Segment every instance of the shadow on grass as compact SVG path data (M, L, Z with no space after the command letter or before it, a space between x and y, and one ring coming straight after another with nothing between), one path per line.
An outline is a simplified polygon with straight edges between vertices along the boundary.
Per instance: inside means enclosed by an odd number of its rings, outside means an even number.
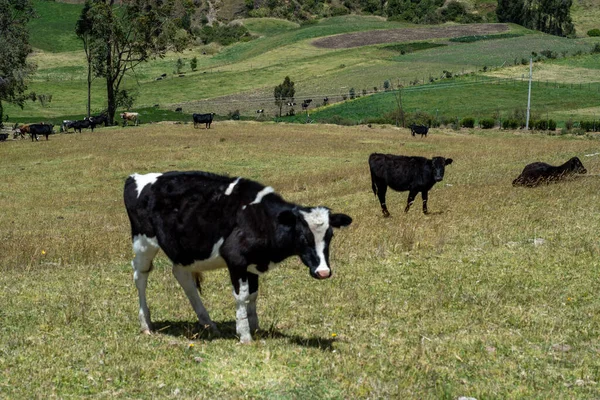
M161 334L178 337L184 337L189 340L203 340L212 341L218 339L230 339L239 340L236 331L236 324L234 320L221 322L215 322L221 334L220 336L212 334L209 330L202 327L197 323L186 321L172 321L166 320L153 322L153 332L156 334ZM267 330L259 329L253 336L253 340L268 339L285 339L290 343L305 347L316 348L326 351L333 351L333 343L338 340L334 338L312 337L305 337L297 335L288 335L272 327Z

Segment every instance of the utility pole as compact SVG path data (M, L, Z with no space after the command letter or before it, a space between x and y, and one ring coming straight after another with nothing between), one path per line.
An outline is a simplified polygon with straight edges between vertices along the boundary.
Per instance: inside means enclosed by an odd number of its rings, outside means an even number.
M526 125L526 130L530 129L529 128L530 110L531 93L532 75L532 58L530 58L530 65L529 78L529 82L528 99L527 104Z

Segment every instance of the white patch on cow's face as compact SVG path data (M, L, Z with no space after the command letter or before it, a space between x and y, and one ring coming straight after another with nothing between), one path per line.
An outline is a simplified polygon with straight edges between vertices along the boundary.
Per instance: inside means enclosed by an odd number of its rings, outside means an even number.
M254 201L248 204L249 205L258 204L262 201L263 197L271 193L274 193L274 189L271 186L263 188L260 192L258 192ZM246 205L241 208L246 209Z
M227 267L225 260L220 255L219 251L224 242L224 238L220 238L213 246L211 253L209 257L203 260L197 260L192 264L190 266L186 266L186 268L190 268L193 272L200 272L218 269L225 268Z
M325 246L325 235L329 227L329 210L322 207L317 207L308 212L300 211L308 225L314 237L315 247L316 252L319 259L319 265L314 272L324 272L330 275L331 271L327 264L324 252Z
M144 187L149 184L153 184L157 179L159 177L163 174L159 173L137 174L137 173L130 176L135 180L137 192L139 197Z
M237 184L241 178L238 177L238 178L229 185L225 192L226 197L227 196L231 195L234 189L234 188Z

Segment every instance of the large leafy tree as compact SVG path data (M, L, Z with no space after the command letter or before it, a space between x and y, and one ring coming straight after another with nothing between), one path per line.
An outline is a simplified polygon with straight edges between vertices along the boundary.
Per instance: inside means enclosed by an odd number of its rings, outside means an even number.
M77 25L79 38L89 34L90 58L95 74L106 79L107 103L107 111L109 122L113 124L119 98L123 96L121 86L127 74L134 71L136 66L153 58L163 57L168 50L180 51L188 42L182 39L182 32L186 37L187 33L182 27L182 20L192 7L192 3L185 0L133 0L116 4L114 0L92 0L85 16L80 17L81 25Z
M25 94L27 87L26 79L35 71L35 65L27 61L27 57L32 50L29 41L29 34L25 26L34 15L34 11L30 0L0 0L0 126L3 120L3 102L14 104L22 108L26 99L31 96Z
M290 80L289 76L286 76L282 84L279 85L274 88L274 95L275 103L279 108L279 116L281 117L282 113L282 109L283 105L287 102L292 102L295 94L294 82Z

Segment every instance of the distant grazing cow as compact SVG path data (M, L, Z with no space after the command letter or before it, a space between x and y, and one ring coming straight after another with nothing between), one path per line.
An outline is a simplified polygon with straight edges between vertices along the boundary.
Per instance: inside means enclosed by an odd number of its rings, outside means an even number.
M325 97L323 100L323 105L328 105L329 101L328 97Z
M387 154L372 153L369 158L369 164L371 175L372 185L372 189L379 199L384 217L389 217L390 213L387 209L385 197L388 185L392 190L399 191L409 191L408 201L404 211L408 212L415 199L416 195L421 191L423 203L423 212L427 215L427 211L428 192L436 182L442 181L445 170L445 166L450 164L454 161L450 158L438 157L431 159L415 156L402 156Z
M200 124L204 123L206 128L209 129L213 120L215 113L200 114L195 113L193 114L194 128L197 128L197 125Z
M264 109L260 109L255 112L259 114L260 114L264 113Z
M408 126L411 130L412 137L413 136L415 136L415 134L420 134L422 138L424 136L426 137L429 129L427 126L421 125L412 124Z
M130 222L135 256L133 260L134 279L139 295L139 318L142 332L150 334L151 326L150 312L146 300L146 286L153 259L161 248L173 263L173 273L187 296L198 318L200 324L218 334L218 330L202 303L198 292L202 272L222 268L228 268L236 306L236 331L242 343L252 342L252 333L259 328L256 306L260 276L288 257L298 255L314 279L330 278L329 248L333 233L332 229L351 225L352 219L344 214L333 214L326 207L303 207L286 201L271 188L247 179L226 177L204 172L182 172L152 173L143 175L133 174L125 181L124 200Z
M0 136L0 142L6 141L7 140L9 135L5 133L1 133Z
M513 182L513 186L522 186L533 187L543 183L548 183L559 180L577 174L586 174L587 171L578 157L573 157L565 163L559 166L552 166L546 163L541 162L537 162L529 164L524 168L522 172Z
M107 114L102 114L92 116L85 119L88 119L94 127L95 127L104 123L105 127L107 127L109 122Z
M67 133L70 127L70 125L75 121L69 120L63 120L61 124L60 131L62 133Z
M161 74L162 79L163 78L167 77L167 73L162 73L164 74Z
M297 104L294 102L288 102L287 105L291 107L295 106Z
M123 120L123 126L127 126L128 121L133 121L135 126L138 126L139 122L139 113L135 112L125 112L120 114L120 116Z
M37 142L39 140L38 135L42 135L46 137L46 140L48 140L49 135L54 133L53 130L53 125L49 124L39 123L41 124L30 124L28 127L29 132L31 136L31 140L34 141L34 138Z
M72 121L69 125L68 123L67 129L69 128L73 128L75 132L79 131L79 133L81 133L83 128L84 129L92 128L91 129L93 133L95 126L91 121L86 118L86 119L82 120Z
M23 125L19 127L15 126L13 130L13 139L15 139L20 136L21 139L25 138L25 134L27 133L28 135L29 131L29 125Z
M177 107L175 110L175 112L183 112L182 107Z

